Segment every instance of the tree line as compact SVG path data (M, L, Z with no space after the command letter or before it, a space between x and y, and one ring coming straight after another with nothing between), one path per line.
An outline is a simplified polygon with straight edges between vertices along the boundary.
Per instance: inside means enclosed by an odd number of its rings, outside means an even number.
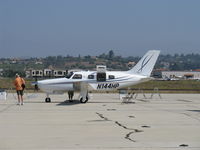
M96 65L106 65L108 69L115 70L127 70L131 67L127 65L130 62L137 62L141 58L137 56L122 57L122 56L115 55L114 51L110 50L108 53L104 53L97 56L92 56L88 55L86 56L82 56L82 58L79 54L77 57L68 55L66 56L50 56L43 58L39 58L21 59L17 61L15 62L17 63L10 63L8 62L12 60L11 59L1 58L0 61L0 69L4 69L0 76L7 77L13 77L16 73L17 72L21 74L23 76L25 76L25 71L31 69L44 69L48 68L61 69L67 70L72 69L82 69L86 70L91 69L95 69ZM158 59L157 63L155 67L157 69L163 68L166 70L176 71L180 71L191 70L200 69L200 54L179 54L169 55L171 54L163 55L161 54ZM36 64L36 60L37 61L43 62L40 64Z

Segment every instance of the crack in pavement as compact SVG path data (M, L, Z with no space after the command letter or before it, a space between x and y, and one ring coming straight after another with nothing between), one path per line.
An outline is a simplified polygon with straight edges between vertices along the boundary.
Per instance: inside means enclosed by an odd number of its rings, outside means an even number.
M130 130L134 130L134 132L144 132L141 130L130 128L128 128L117 121L114 122L119 126L124 128L125 129Z
M130 133L126 134L125 139L129 140L133 142L137 142L136 141L130 138L130 135L136 132L131 131L133 132L128 132Z
M198 121L200 121L200 119L197 117L187 113L179 113L185 115L189 117Z
M116 109L107 109L107 111L116 111Z
M143 130L135 129L126 127L126 126L122 124L117 121L115 121L111 120L106 117L103 116L103 114L101 114L97 112L96 113L98 116L106 121L112 121L117 125L120 127L121 127L127 130L134 130L126 134L124 138L130 141L135 142L137 142L130 137L133 133L143 132Z
M130 118L135 118L135 116L127 116Z
M140 127L144 128L150 128L150 126L146 125L144 125Z
M107 118L103 116L104 115L97 112L96 113L98 116L106 121L112 121Z
M178 99L177 101L189 102L193 102L192 101L183 99Z

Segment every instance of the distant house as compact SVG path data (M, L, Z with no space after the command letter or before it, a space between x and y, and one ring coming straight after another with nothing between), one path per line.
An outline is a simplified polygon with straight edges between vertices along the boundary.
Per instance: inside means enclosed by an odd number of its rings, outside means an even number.
M168 78L169 79L179 79L177 78L182 79L200 79L200 71L162 71L162 78L164 79Z
M56 77L64 77L65 76L67 71L65 70L54 70L53 72L53 76Z
M44 63L41 61L36 61L35 64L38 65L38 64L41 65Z
M5 70L1 69L0 70L0 76L3 76L3 71Z
M130 63L129 61L127 65L129 69L133 68L133 65L134 67L136 63L132 61Z
M30 70L26 70L25 72L26 76L26 78L30 78L31 76L31 71Z
M17 62L16 60L13 60L9 63L14 64L18 63Z
M167 70L164 68L160 68L158 69L153 69L152 74L153 77L156 78L162 78L162 72Z
M196 70L192 70L195 71L200 72L200 69L194 69Z
M68 71L66 70L59 70L47 69L39 70L31 69L26 71L26 76L27 78L31 77L44 78L59 77L63 77L66 76L66 75Z
M53 75L53 70L51 69L44 69L43 72L44 77L52 77Z
M31 77L43 77L43 70L31 70Z

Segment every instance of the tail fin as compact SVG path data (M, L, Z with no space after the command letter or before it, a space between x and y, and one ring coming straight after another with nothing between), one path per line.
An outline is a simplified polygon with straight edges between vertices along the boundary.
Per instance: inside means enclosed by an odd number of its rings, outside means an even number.
M132 73L139 74L147 76L150 76L156 62L160 52L159 50L149 50L139 61L132 69L128 71L128 73Z

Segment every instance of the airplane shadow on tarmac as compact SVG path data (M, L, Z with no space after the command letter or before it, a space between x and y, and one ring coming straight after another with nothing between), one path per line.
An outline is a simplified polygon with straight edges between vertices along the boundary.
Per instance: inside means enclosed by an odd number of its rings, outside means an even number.
M79 102L81 101L77 100L73 100L72 102L69 102L69 100L65 100L61 102L55 101L53 101L49 103L47 103L43 101L37 102L39 101L27 101L24 103L37 103L50 104L56 104L56 106L63 106L72 105L83 104Z
M121 102L107 102L103 101L105 102L98 101L90 101L86 103L80 103L80 101L78 100L73 100L72 102L68 102L70 101L68 100L61 102L58 104L57 105L57 106L61 106L74 105L81 104L81 105L89 103L91 104L94 103L104 104L105 103L105 104L108 103L112 103L121 104Z
M52 104L50 103L55 104L57 105L55 106L68 106L79 105L77 104L83 105L88 103L93 104L135 104L135 102L122 103L121 101L115 101L117 102L111 101L113 102L107 101L89 101L86 103L80 103L80 100L76 99L71 102L68 101L70 100L65 100L61 102L59 101L53 101L48 104ZM41 101L27 101L24 103L44 103L44 104L47 102Z
M69 102L69 100L65 100L65 101L58 103L57 106L70 106L80 104L83 104L79 102L81 101L77 100L73 100L72 102Z

